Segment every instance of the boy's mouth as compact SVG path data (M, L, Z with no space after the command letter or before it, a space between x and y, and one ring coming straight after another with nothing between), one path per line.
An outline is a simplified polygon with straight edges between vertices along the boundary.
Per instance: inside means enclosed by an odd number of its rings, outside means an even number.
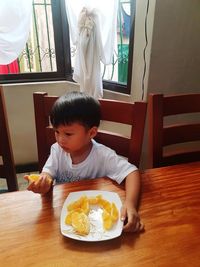
M60 146L64 151L68 151L70 150L66 147L60 145Z

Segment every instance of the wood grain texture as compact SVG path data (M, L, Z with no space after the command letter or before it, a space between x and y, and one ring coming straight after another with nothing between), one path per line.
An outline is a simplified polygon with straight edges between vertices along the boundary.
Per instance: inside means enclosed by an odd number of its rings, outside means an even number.
M106 267L110 266L141 267L143 266L148 267L200 267L200 214L199 210L200 204L200 162L193 163L185 164L147 170L142 173L142 191L140 205L140 214L145 226L145 232L140 234L127 234L123 233L120 237L112 240L100 242L86 242L73 240L62 236L60 232L60 224L59 220L62 206L69 192L83 190L107 190L117 192L123 201L125 194L123 185L119 185L106 178L102 178L54 186L52 196L44 197L27 191L13 192L0 195L0 266L8 267L17 266L23 267L32 266L39 266L43 267L50 266L65 266L70 267L85 266L90 267L99 266Z

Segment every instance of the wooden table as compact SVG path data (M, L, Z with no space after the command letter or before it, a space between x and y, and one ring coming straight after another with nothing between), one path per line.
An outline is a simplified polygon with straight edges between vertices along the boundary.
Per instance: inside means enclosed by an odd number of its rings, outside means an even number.
M53 192L53 197L43 198L39 195L26 191L7 193L0 195L0 266L4 267L21 266L19 267L40 266L70 267L123 266L138 267L142 266L149 267L180 267L200 267L200 162L193 163L161 168L146 170L142 175L143 190L141 199L140 210L141 217L145 225L145 232L141 234L123 234L119 237L110 241L92 242L77 241L61 236L59 222L62 205L69 192L81 190L109 190L117 192L123 200L124 198L124 188L105 178L55 186Z

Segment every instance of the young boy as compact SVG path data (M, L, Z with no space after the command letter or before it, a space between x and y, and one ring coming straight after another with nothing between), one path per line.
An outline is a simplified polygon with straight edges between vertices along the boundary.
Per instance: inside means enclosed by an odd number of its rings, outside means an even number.
M50 116L51 123L55 130L56 143L52 145L50 155L41 172L39 181L30 183L27 189L37 193L45 194L51 190L53 179L58 183L69 182L90 178L104 177L106 176L120 184L125 178L126 198L121 213L121 219L124 220L127 218L127 222L124 226L124 231L135 232L142 230L143 226L138 215L136 207L140 188L140 179L138 170L135 166L131 164L125 159L119 156L111 149L97 142L92 139L96 136L101 117L100 106L99 102L93 98L80 92L72 92L60 97L55 103L52 109Z

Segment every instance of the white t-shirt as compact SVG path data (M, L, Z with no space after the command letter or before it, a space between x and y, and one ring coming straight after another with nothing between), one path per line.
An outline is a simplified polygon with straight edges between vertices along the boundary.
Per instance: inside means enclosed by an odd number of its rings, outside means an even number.
M53 144L51 148L51 152L49 157L43 168L42 172L47 172L55 179L56 183L72 182L75 181L91 178L105 177L106 176L114 180L118 183L121 183L128 174L138 169L137 167L131 164L124 158L118 155L117 155L115 151L107 147L92 140L93 144L91 151L87 158L82 162L78 164L73 164L69 153L65 152L57 143Z

